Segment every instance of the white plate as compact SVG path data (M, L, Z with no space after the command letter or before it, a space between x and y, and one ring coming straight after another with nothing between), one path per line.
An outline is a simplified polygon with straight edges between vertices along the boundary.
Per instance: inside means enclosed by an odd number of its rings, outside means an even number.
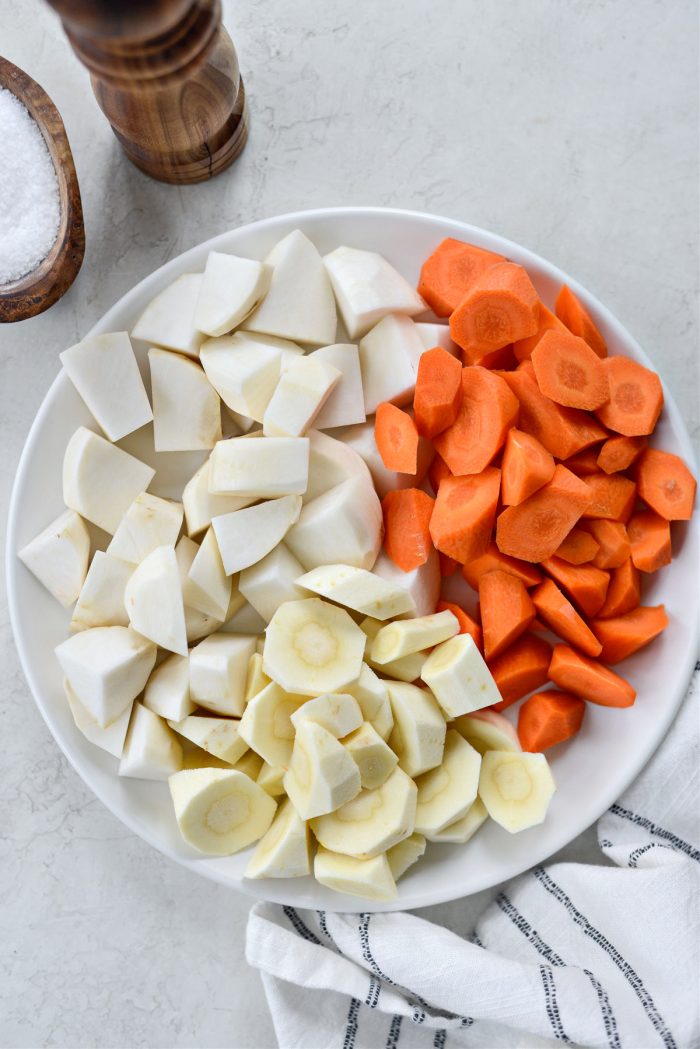
M431 845L422 861L400 881L398 901L381 905L335 893L307 879L244 881L247 853L225 858L202 858L181 842L172 813L167 785L118 778L116 760L87 742L74 726L63 692L53 647L66 637L69 616L13 555L61 511L61 464L66 443L79 423L97 428L65 374L58 375L36 416L19 464L10 506L7 566L10 615L23 668L39 709L62 750L84 781L120 820L159 850L195 872L257 897L298 906L345 911L413 909L453 899L490 887L544 860L594 822L638 774L664 735L685 692L697 652L699 618L697 594L698 528L685 525L673 525L674 562L645 583L645 603L666 603L670 628L646 650L625 662L621 670L639 692L635 707L621 711L590 705L580 735L550 753L558 789L544 825L513 836L489 822L467 846ZM444 237L452 236L504 254L526 266L545 302L551 304L562 281L569 283L593 315L613 353L623 353L652 366L636 342L602 305L559 269L525 249L498 236L458 222L418 213L368 208L340 208L305 212L268 219L225 233L177 257L141 282L106 313L90 334L130 329L141 310L154 294L181 273L203 269L208 251L215 249L260 258L286 233L300 227L324 254L342 243L381 252L414 284L422 261ZM666 390L666 406L654 440L666 450L677 453L694 469L692 447L676 406ZM178 479L172 472L173 456L159 455L158 491L177 496ZM124 442L143 454L145 437L142 433Z

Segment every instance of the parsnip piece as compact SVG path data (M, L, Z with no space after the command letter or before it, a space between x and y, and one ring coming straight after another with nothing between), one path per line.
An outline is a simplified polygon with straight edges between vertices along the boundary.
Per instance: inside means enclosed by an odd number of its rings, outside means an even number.
M208 255L194 315L194 322L198 330L211 337L223 335L239 325L264 297L269 287L271 276L271 268L258 261L219 252L211 251Z
M373 570L376 575L405 589L413 599L416 616L426 616L433 612L439 598L441 582L439 558L436 550L431 548L427 562L410 572L403 572L382 550L376 561Z
M341 374L341 379L315 417L314 424L317 429L327 429L365 422L364 400L358 350L357 346L352 344L334 344L315 351L312 356L337 369Z
M168 500L143 492L138 496L127 510L112 538L107 549L108 554L134 565L138 564L149 554L159 546L175 546L183 520L183 509L182 504Z
M184 488L182 496L184 508L187 532L190 537L197 537L210 525L213 518L247 507L255 501L255 497L247 497L212 494L209 489L211 457L199 468Z
M85 522L74 510L66 510L29 543L19 551L19 557L41 583L63 607L67 608L78 598L86 578L90 546L90 538Z
M368 469L360 455L341 441L315 428L309 430L307 434L310 448L308 485L303 502L309 502L352 477L359 477L371 487L372 479Z
M200 852L210 855L230 855L244 848L260 838L267 832L276 811L276 802L246 775L236 770L198 769L181 771L170 777L168 782L180 831L185 841Z
M340 381L341 371L313 355L299 357L288 362L282 370L278 384L265 410L263 421L263 430L266 437L301 437L312 424L318 413Z
M345 690L356 698L360 706L364 720L370 722L382 739L387 740L393 727L393 716L386 686L366 663L363 663L358 679L345 686Z
M510 750L518 752L522 750L515 728L504 715L492 710L484 709L473 713L460 716L453 721L452 726L482 755L489 750L505 751Z
M373 414L380 403L387 401L403 406L409 403L414 393L418 361L425 349L411 319L400 314L389 314L378 322L360 341L359 348L365 411L367 415Z
M222 621L228 617L232 593L232 578L226 574L213 529L209 528L204 537L188 571L186 580L183 586L183 597L186 605Z
M219 395L209 382L205 373L199 364L180 354L152 347L148 352L151 378L154 419L154 444L156 452L167 452L213 448L222 437L220 404Z
M168 777L182 768L182 749L174 734L163 719L137 702L134 706L119 766L119 776L139 779L165 781Z
M450 334L449 324L442 324L427 322L416 322L416 330L423 344L425 350L439 346L446 350L454 356L460 357L460 349L453 341Z
M410 776L415 777L439 765L442 761L446 729L445 720L433 695L428 691L407 683L386 681L395 725L387 742L399 757L399 766Z
M143 698L143 705L168 721L180 722L196 709L196 704L190 696L189 679L189 657L171 654L153 671L145 687Z
M413 601L408 592L399 587L364 569L342 564L317 567L296 580L298 585L336 603L368 616L381 620L386 620L402 614L414 611L415 607Z
M214 518L212 523L226 572L230 575L249 567L261 560L281 541L299 518L302 504L301 497L297 495L289 495L263 503Z
M245 877L253 879L266 877L281 878L302 877L311 873L311 861L310 838L307 826L300 818L289 800L285 799L278 808L271 826L264 836L258 843L246 869Z
M354 732L362 723L362 715L359 705L354 697L346 693L327 693L315 698L309 699L290 716L295 731L303 720L311 720L323 727L337 738L343 738Z
M309 468L309 439L304 437L273 437L263 440L251 440L249 435L218 442L211 455L209 480L210 491L216 494L228 494L259 499L274 498L288 494L303 495L307 488Z
M128 334L124 331L88 337L63 352L59 355L66 372L93 416L110 441L116 441L151 421L153 417L150 405Z
M282 541L261 560L242 571L240 575L239 588L241 593L267 624L271 620L275 612L285 601L301 600L305 596L302 588L296 585L296 581L303 572L303 567Z
M67 679L64 679L64 690L76 726L86 739L90 742L116 757L121 757L131 714L131 705L127 705L119 716L108 727L101 727L79 699Z
M543 822L556 787L550 768L544 755L540 753L516 753L509 751L488 751L483 755L479 787L479 795L489 814L498 824L511 833L515 833Z
M174 549L169 546L160 546L151 552L135 569L125 586L125 605L132 628L164 649L187 656L187 638L180 575Z
M202 281L202 274L182 274L174 282L157 294L146 307L131 332L132 337L156 346L181 353L196 360L204 336L195 328L194 315Z
M382 785L374 790L362 790L356 797L330 812L312 820L312 830L320 844L331 850L360 858L370 858L384 852L413 833L416 816L417 789L415 783L399 768L395 768Z
M361 671L365 637L346 611L314 598L295 602L287 602L278 608L268 626L263 654L263 668L269 677L288 692L312 696L341 691L345 685L357 679Z
M459 632L459 622L451 611L446 610L438 613L412 619L397 621L382 627L373 640L370 650L372 662L382 664L388 663L424 650L445 641Z
M242 737L252 749L271 765L288 767L291 759L294 737L294 728L291 721L291 716L305 701L304 697L286 692L275 682L271 682L248 702L240 722L239 730Z
M288 534L286 543L307 571L319 566L340 563L371 570L376 560L380 548L383 525L381 505L372 486L359 477L353 477L304 505L298 520Z
M393 680L411 683L417 680L420 676L428 654L424 651L420 652L413 653L388 662L384 664L380 664L370 658L369 662L372 667L385 678L389 678Z
M190 652L190 696L198 705L221 715L238 717L242 715L245 705L245 685L247 669L251 657L255 650L255 636L218 633L201 640Z
M374 486L380 499L384 498L390 491L420 487L434 457L434 448L431 442L423 439L419 440L417 452L417 469L415 474L401 473L388 469L384 464L376 444L374 432L374 418L364 423L340 428L334 432L334 436L344 443L347 448L357 453L366 465L372 477Z
M343 743L357 765L360 772L362 789L372 790L382 785L391 774L398 761L396 754L392 751L370 723L365 721L354 731L343 739Z
M183 750L182 769L185 770L214 768L231 770L232 766L228 763L213 755L208 753L188 740L184 736L179 738ZM245 770L236 769L240 772ZM253 752L247 751L248 754Z
M398 843L388 850L386 855L394 880L398 881L408 869L420 859L426 850L426 839L421 835L414 832L411 836Z
M387 314L402 314L412 317L425 311L427 306L407 280L382 256L374 252L342 246L325 256L323 260L329 275L338 306L345 326L351 339L360 337Z
M448 717L453 718L501 701L501 697L491 674L472 637L467 634L459 634L437 646L425 661L420 675L431 689Z
M154 469L82 426L77 429L68 442L63 463L63 499L68 507L107 532L113 534L130 505L149 485L155 473Z
M274 797L285 796L284 783L284 777L286 770L283 766L275 766L263 761L256 780L261 787L269 794Z
M202 364L210 382L228 408L241 415L262 423L265 410L279 380L282 361L294 354L300 355L303 351L294 342L240 330L233 335L207 340L202 346L200 355Z
M236 762L234 766L236 770L244 773L256 782L263 765L263 759L251 749L248 749L244 755Z
M71 618L70 627L72 631L79 631L98 626L128 626L129 622L124 601L124 596L126 584L134 570L134 565L120 560L100 551L96 551L93 558Z
M179 721L169 720L168 724L177 734L189 740L207 752L234 766L248 749L248 745L241 737L238 730L239 722L234 719L190 715Z
M360 790L360 775L356 764L339 741L324 728L312 721L306 719L298 727L295 735L291 759L283 781L285 790L300 817L305 820L334 811L356 796Z
M418 794L415 830L428 837L463 817L471 807L477 796L481 757L460 734L451 728L446 733L442 763L417 778Z
M220 629L223 625L221 621L185 605L184 608L186 633L188 644L192 644ZM182 536L176 545L175 552L180 578L181 587L184 591L188 581L188 572L199 549L198 544L186 536ZM232 591L232 597L238 592L234 585Z
M386 856L380 855L370 859L359 859L331 852L322 847L317 850L314 862L314 874L317 881L321 884L336 891L381 902L390 901L397 898L397 890Z
M245 698L246 704L259 692L270 683L270 679L264 672L262 666L262 654L256 651L250 657L246 675Z
M488 818L488 813L481 800L477 797L464 816L452 823L439 830L426 835L429 840L434 842L464 844L470 840Z

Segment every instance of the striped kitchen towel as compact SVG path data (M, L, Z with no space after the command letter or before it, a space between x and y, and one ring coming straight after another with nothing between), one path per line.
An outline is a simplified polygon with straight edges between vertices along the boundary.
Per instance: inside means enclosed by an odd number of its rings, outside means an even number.
M247 937L247 961L260 969L280 1047L284 1049L411 1049L415 1047L536 1047L557 1044L616 1049L693 1049L700 1046L699 972L700 840L700 710L699 663L688 696L665 741L633 786L598 820L598 852L593 863L559 863L533 869L502 887L466 938L411 913L339 914L259 903L251 909Z

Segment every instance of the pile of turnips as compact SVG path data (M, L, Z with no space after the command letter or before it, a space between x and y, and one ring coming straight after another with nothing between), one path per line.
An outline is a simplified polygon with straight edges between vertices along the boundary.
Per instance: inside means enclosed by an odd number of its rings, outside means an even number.
M253 845L245 876L283 878L310 875L332 889L380 901L396 898L396 882L432 842L466 843L489 817L512 833L543 822L555 787L543 748L566 738L584 706L580 696L545 691L523 726L528 746L500 710L548 679L496 670L491 634L485 652L481 624L458 605L440 601L441 578L462 555L454 542L447 554L429 526L446 477L460 477L458 419L461 394L440 392L440 375L475 370L509 367L497 352L512 342L508 327L475 325L467 307L437 300L445 259L427 260L421 287L425 300L380 254L343 246L322 258L303 232L293 231L262 262L211 251L203 273L183 274L152 299L131 331L90 337L61 354L63 366L97 423L95 430L80 426L68 442L63 463L64 513L19 553L26 566L70 613L70 636L55 649L75 724L88 740L117 758L119 776L167 781L182 837L200 853L221 857ZM489 609L510 587L485 578L506 575L524 589L543 581L539 570L495 548L489 526L486 541L458 539L470 553L459 563ZM120 446L124 438L146 427L156 453L201 453L200 463L175 502L152 493L155 469ZM472 474L492 472L498 499L501 469L494 464L518 411L511 421ZM528 639L552 648L529 631L535 613L520 632L498 641L495 657L504 660ZM457 314L452 340L448 324L413 320L426 312L427 300L438 315ZM146 343L150 398L130 339ZM470 288L480 275L463 265L451 282ZM431 464L440 437L447 466L438 476ZM531 304L515 304L513 317L540 316ZM107 534L94 553L87 522ZM537 612L557 631L544 596ZM528 473L523 505L537 492Z

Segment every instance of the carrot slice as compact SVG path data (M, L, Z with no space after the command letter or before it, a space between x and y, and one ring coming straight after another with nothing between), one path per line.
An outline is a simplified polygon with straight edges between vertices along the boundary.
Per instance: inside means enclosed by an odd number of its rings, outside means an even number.
M663 390L658 375L632 359L620 356L612 356L605 361L610 393L609 401L595 412L602 423L611 430L627 436L641 436L652 434L663 407Z
M459 622L459 634L469 634L473 639L479 650L483 652L483 632L481 626L462 608L457 604L442 600L437 602L436 612L446 611L451 611Z
M536 693L529 697L521 707L518 714L518 737L523 750L531 753L543 751L574 736L580 729L585 711L585 702L578 696L552 689L542 692Z
M520 339L535 334L539 321L539 297L524 267L510 262L501 262L489 268L482 273L450 316L450 329L452 338L463 350L471 363L475 363L488 354Z
M654 511L667 520L689 520L692 514L696 491L696 482L683 460L673 454L654 448L646 448L641 455L635 469L639 495Z
M583 339L599 357L603 358L607 356L607 349L606 342L587 311L577 297L565 283L559 293L555 305L556 315L573 334Z
M413 406L416 429L424 437L433 438L452 424L457 416L462 395L462 369L459 362L442 347L438 346L423 353L419 358Z
M437 494L439 487L441 481L446 477L452 476L450 469L441 457L436 452L428 471L428 477L433 491Z
M532 436L513 427L507 434L502 463L502 498L505 505L518 505L549 481L553 477L555 466L553 456Z
M440 565L440 574L443 579L454 574L456 570L460 567L459 562L450 557L442 552L438 552L438 554Z
M573 473L585 480L588 475L599 473L598 456L598 451L592 448L588 448L565 460L562 464Z
M641 597L640 575L630 556L624 564L610 572L610 581L605 601L597 614L598 618L618 616L630 611L639 606Z
M593 561L599 550L599 545L593 535L588 532L578 528L573 528L557 549L554 556L570 564L578 565Z
M627 523L627 532L631 547L631 558L636 568L646 573L652 573L670 563L672 559L670 523L651 509L634 514Z
M601 659L608 664L615 664L635 653L655 639L668 625L668 618L663 604L656 606L641 606L621 616L591 620L591 628L602 645Z
M605 570L618 568L629 559L631 551L630 544L625 525L620 522L604 519L583 521L581 527L586 530L598 545L598 550L592 560L593 566Z
M482 273L491 266L504 261L504 257L498 254L452 238L446 238L425 261L422 267L418 287L419 293L438 317L448 316L462 300L467 292Z
M608 437L606 430L590 415L580 410L561 406L544 396L537 385L531 363L527 360L515 371L501 373L501 377L506 381L520 402L519 428L535 437L554 456L561 459L567 459L586 448Z
M583 514L584 518L607 519L625 522L629 518L634 506L636 495L636 487L633 481L623 476L617 474L609 475L602 472L585 476L584 480L591 492L591 502Z
M557 465L553 477L548 483L519 505L506 508L497 518L496 541L501 552L535 563L551 557L589 504L590 496L587 485L561 465Z
M378 405L376 412L374 431L375 441L384 466L389 470L416 475L418 466L418 453L419 435L414 422L408 414L389 402L385 402Z
M601 652L601 644L561 591L551 579L546 579L533 591L532 600L539 618L561 639L575 646L588 656L598 656Z
M520 635L524 633L535 618L535 607L522 581L507 572L497 570L485 574L481 577L479 588L481 618L484 640L484 650L486 659L493 659L507 649Z
M554 557L543 562L542 566L545 570L567 594L585 616L593 616L598 614L605 601L610 580L609 574L591 565L585 564L574 566Z
M462 574L467 583L475 590L479 590L479 581L484 574L495 570L499 570L507 572L522 580L526 587L537 585L542 579L541 572L531 564L503 554L498 548L495 542L491 542L484 554L465 563L462 569Z
M566 645L557 645L554 649L549 669L549 678L562 689L598 705L613 707L627 707L633 705L636 697L636 690L623 678L596 660L582 655Z
M484 367L490 370L500 369L505 370L513 370L517 365L517 360L514 354L512 343L505 346L486 355L479 360L479 366ZM465 366L471 363L463 352L462 356Z
M488 466L482 473L468 477L448 477L441 482L430 523L430 534L436 548L463 564L486 553L495 517L500 486L500 470Z
M609 399L609 386L606 371L602 361L584 340L567 332L547 331L533 351L531 357L538 385L542 393L557 403L566 406L591 411L600 407Z
M517 341L512 345L515 358L519 361L530 359L532 352L547 331L567 332L567 328L544 304L540 303L539 310L539 326L537 332L533 335Z
M528 693L544 684L548 679L548 673L553 647L545 640L530 633L526 633L519 638L503 653L489 663L489 668L502 698L502 702L492 705L491 710L502 711Z
M482 367L467 367L462 370L462 399L458 414L453 424L437 436L434 441L436 449L455 476L461 476L480 473L493 459L505 441L508 430L516 421L519 408L518 400L502 378Z
M628 469L635 461L647 445L646 437L640 436L635 437L619 436L614 436L605 441L601 448L596 461L598 467L606 473L610 474Z
M404 489L387 493L382 502L384 521L384 548L388 556L402 570L408 572L426 563L432 548L429 525L434 508L435 501L423 491L416 489Z

